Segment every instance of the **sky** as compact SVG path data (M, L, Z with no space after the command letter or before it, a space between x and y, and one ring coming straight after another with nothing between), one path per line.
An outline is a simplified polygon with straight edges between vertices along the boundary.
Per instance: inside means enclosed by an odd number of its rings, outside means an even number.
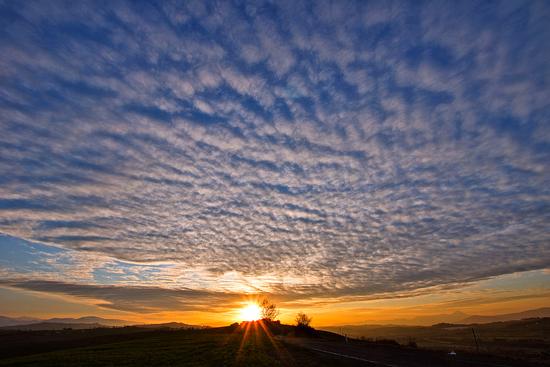
M234 2L56 1L0 1L0 310L1 315L42 317L92 314L147 321L171 320L216 325L237 321L238 308L265 295L280 307L282 321L291 321L297 311L306 310L317 324L372 322L460 311L475 314L505 313L550 305L550 4L546 1L282 1Z

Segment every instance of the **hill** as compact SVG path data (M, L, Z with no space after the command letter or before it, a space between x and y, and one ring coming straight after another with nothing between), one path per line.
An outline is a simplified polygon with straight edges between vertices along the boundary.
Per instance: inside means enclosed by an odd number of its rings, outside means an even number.
M26 317L12 317L0 316L0 327L21 325L26 326L30 324L40 323L59 324L97 324L105 326L125 326L137 324L138 323L125 320L113 319L109 319L93 316L88 316L77 318L58 318L42 319Z
M525 311L516 313L504 314L492 316L482 316L476 315L467 317L460 321L460 323L465 324L472 324L487 323L507 321L527 319L530 318L541 318L550 317L550 307L545 307L547 308L542 308L530 310Z
M177 322L168 322L170 323L150 324L142 324L134 325L135 327L151 329L164 329L162 328L169 329L201 329L208 328L208 326L197 325L193 325Z
M19 325L15 325L0 327L0 330L57 330L72 329L76 330L113 327L120 327L122 326L101 324L97 322L81 322L69 322L70 319L65 319L62 321L47 321L27 324ZM208 327L206 326L193 325L176 322L169 322L171 323L151 324L125 325L126 327L131 326L143 329L203 329Z
M344 333L351 337L361 338L369 340L390 339L403 344L413 343L419 347L444 350L452 350L475 351L478 347L481 352L500 355L546 355L547 360L550 355L545 351L550 350L550 318L533 318L529 319L479 324L455 324L443 323L430 326L396 326L362 325L326 328L325 330ZM472 328L476 334L477 344L473 334Z
M309 337L297 337L293 326L264 322L248 322L221 328L195 329L148 329L134 326L119 328L104 328L81 330L41 331L0 331L0 366L129 366L297 366L301 367L318 366L384 366L391 365L396 367L453 366L480 366L524 367L537 364L527 359L519 360L465 352L455 356L449 356L447 351L424 350L400 345L394 342L347 339L331 332L317 332L313 330Z
M371 323L365 322L364 325L397 325L420 326L428 326L439 323L460 323L464 319L470 316L462 312L457 311L452 313L444 314L436 314L419 316L408 318L398 318L386 320L382 322Z
M17 325L28 324L35 322L41 321L40 319L27 317L19 317L11 318L13 317L0 316L0 327Z
M17 325L1 327L0 330L24 330L28 331L37 330L59 330L72 329L77 330L86 329L90 329L106 327L107 326L95 323L74 323L52 322L40 322L38 323L34 323L23 325Z
M137 322L126 321L128 320L112 319L108 319L99 317L91 316L84 316L86 317L74 318L52 318L44 321L50 323L57 323L80 324L98 324L106 326L124 326L133 325Z
M358 326L388 326L392 325L403 326L429 326L440 323L466 324L477 323L486 323L502 321L508 321L539 317L550 317L550 307L546 307L514 313L495 315L469 315L459 311L446 314L439 314L425 315L408 318L403 318L387 319L380 322L364 322ZM342 327L347 327L351 325L345 325Z

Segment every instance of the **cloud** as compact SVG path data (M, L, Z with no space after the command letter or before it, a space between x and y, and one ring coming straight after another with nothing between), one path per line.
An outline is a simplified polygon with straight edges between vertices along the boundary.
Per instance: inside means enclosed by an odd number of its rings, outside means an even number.
M184 289L168 289L157 287L151 287L139 286L129 287L105 285L79 284L51 281L28 280L19 282L1 281L1 285L27 290L40 292L55 293L98 301L97 306L123 311L146 313L160 312L168 310L187 311L194 311L198 310L212 312L217 312L221 310L226 310L226 305L238 300L241 296L224 293L217 293Z
M126 263L169 264L175 269L200 269L196 278L184 277L171 287L190 286L208 289L219 279L237 273L243 288L311 296L324 292L333 296L369 295L461 283L519 271L546 268L550 265L550 175L548 67L548 5L534 2L498 6L466 3L452 5L396 3L384 4L301 2L263 3L252 6L206 3L203 8L184 4L158 6L120 2L99 8L93 3L46 7L39 2L3 4L0 10L3 28L0 34L0 232L106 259L94 268L127 268ZM131 281L131 273L124 278L102 277L114 287ZM72 266L54 270L62 276ZM47 274L35 272L36 282ZM160 274L149 273L151 283ZM13 276L24 270L10 269Z

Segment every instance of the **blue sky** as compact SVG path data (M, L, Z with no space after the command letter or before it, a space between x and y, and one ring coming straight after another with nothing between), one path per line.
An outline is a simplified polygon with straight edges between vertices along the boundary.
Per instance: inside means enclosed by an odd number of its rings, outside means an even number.
M432 287L452 287L499 275L550 267L550 124L550 48L550 8L546 1L474 2L346 2L201 2L5 2L0 4L0 258L0 274L12 287L33 281L33 290L50 292L55 281L57 293L71 293L74 287L149 285L219 294L260 291L293 299L400 294Z

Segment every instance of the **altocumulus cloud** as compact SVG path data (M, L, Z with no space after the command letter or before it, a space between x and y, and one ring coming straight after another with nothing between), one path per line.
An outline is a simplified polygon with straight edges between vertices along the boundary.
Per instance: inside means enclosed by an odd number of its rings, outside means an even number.
M550 266L550 135L549 74L550 7L543 1L490 3L458 2L174 2L28 2L4 2L0 9L0 232L82 253L92 252L109 258L111 269L124 262L151 264L164 263L180 269L200 269L197 290L165 289L167 308L182 297L200 298L219 279L259 279L254 289L300 295L369 295L451 285L518 271L544 268ZM133 300L155 293L155 289L120 288L111 284L74 286L38 277L12 286L77 295L94 294L124 308ZM17 269L3 267L5 276L20 277Z
M142 313L148 313L169 310L191 311L196 310L207 310L211 312L226 310L226 305L231 304L239 299L239 295L227 293L221 293L184 289L167 289L158 287L101 285L83 284L74 284L55 281L48 281L28 280L18 282L0 281L0 285L8 286L33 291L60 293L76 297L99 300L97 306L118 310Z

